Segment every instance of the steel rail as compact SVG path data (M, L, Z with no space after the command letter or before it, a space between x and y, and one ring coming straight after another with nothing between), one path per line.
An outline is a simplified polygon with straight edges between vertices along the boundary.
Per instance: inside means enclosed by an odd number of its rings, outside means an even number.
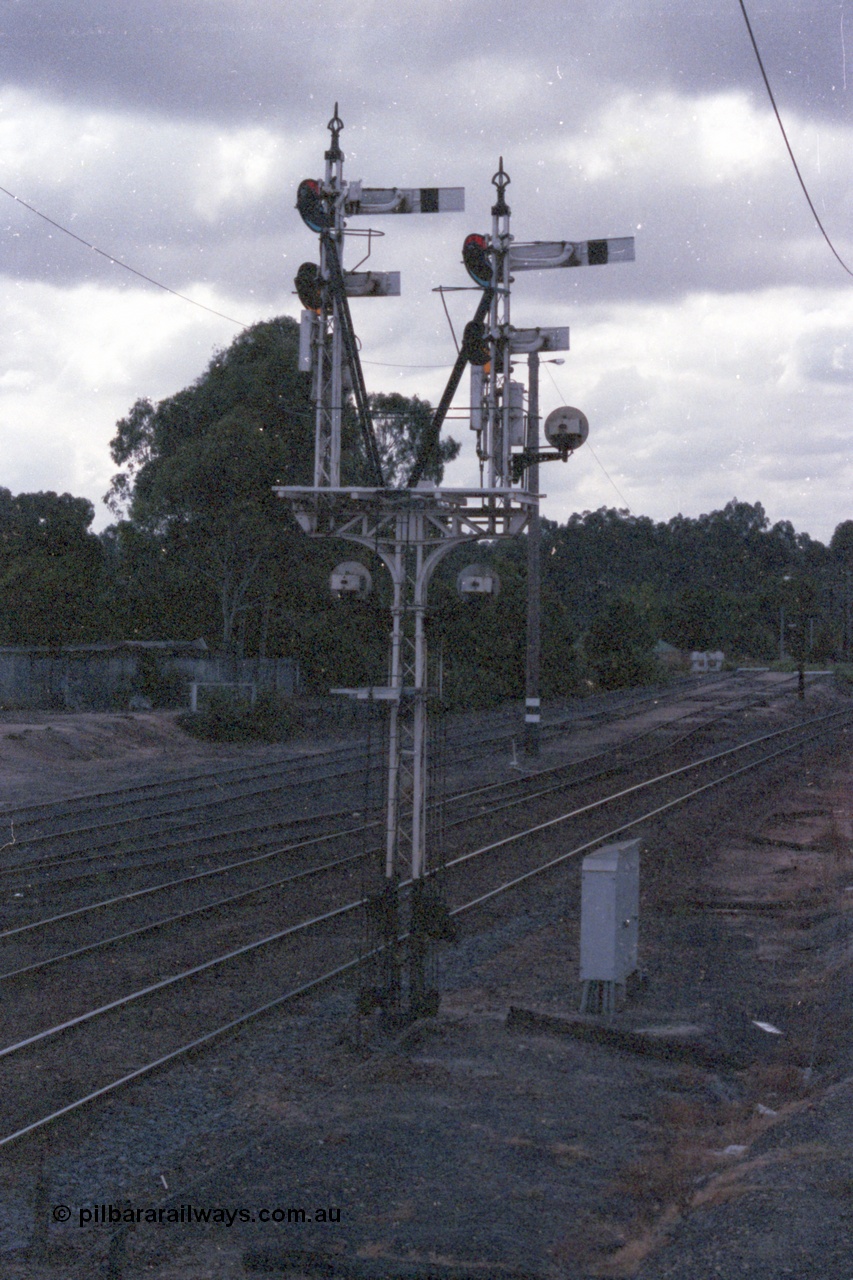
M260 799L271 794L269 787L258 786L210 801L199 798L198 788L188 793L189 803L142 815L128 814L117 818L66 828L32 836L21 836L20 828L13 845L29 855L0 867L0 877L10 877L30 870L96 862L114 853L109 837L101 842L101 848L110 850L108 854L93 851L92 835L111 833L123 827L138 829L144 825L155 825L167 816L174 818L189 815L198 810L210 811L254 798ZM200 836L191 834L192 828L188 820L185 834L164 844L158 843L158 849L179 848L185 845L243 835L261 829L258 824L230 827ZM70 850L45 860L32 852L38 844L55 843L73 838L88 840L86 851ZM349 813L349 808L291 817L281 824L291 826L339 818ZM326 787L332 778L357 777L362 770L343 768L330 775L310 780ZM287 793L305 784L305 779L291 779L274 788L273 792ZM138 842L143 852L147 847L143 842L151 837L151 832L140 834ZM119 798L116 808L125 808L138 802ZM123 796L124 791L102 793L104 797ZM218 783L214 782L207 790L222 792ZM485 744L494 742L494 734L482 739ZM250 781L255 782L261 774L253 773ZM273 769L267 771L268 776L278 777ZM145 798L137 803L148 802ZM286 803L280 807L286 809Z
M154 847L159 853L191 845L195 851L201 844L233 837L255 835L271 826L298 826L355 814L348 808L317 814L300 816L281 824L274 822L233 827L223 830L196 834L165 842L156 842L131 851L137 854ZM606 756L612 747L545 769L532 771L522 777L500 781L453 794L433 803L449 805L493 791L523 785L533 778L550 776ZM85 863L104 861L104 853L79 854L74 851L51 859L28 859L0 869L0 876L68 866L72 869ZM667 726L655 726L618 743L619 750ZM380 820L368 822L359 828L348 828L342 831L329 833L321 838L332 840L350 833L380 824ZM286 852L292 848L302 848L309 841L283 848L273 852ZM98 872L88 871L71 878L78 879L89 878ZM111 850L110 856L124 856L130 851L125 848L118 852ZM95 828L79 828L66 834L82 834ZM37 840L56 840L58 835L37 837ZM145 869L142 864L135 862L131 870ZM133 820L121 819L122 824ZM167 858L155 861L171 861ZM0 930L0 938L6 935ZM693 710L685 714L696 714Z
M98 802L112 803L116 806L137 803L129 797L144 792L192 793L199 790L189 785L200 778L206 784L201 790L222 791L222 774L239 775L250 780L265 774L276 776L282 767L289 767L291 772L321 764L324 757L363 751L364 743L359 739L352 743L345 743L323 750L314 751L305 756L263 762L253 765L220 765L214 778L208 771L178 775L164 782L152 782L76 795L61 800L26 806L0 806L0 821L15 820L19 826L30 825L40 820L50 820L52 811L66 812L69 807L99 808ZM628 698L613 694L601 695L608 700L608 705L596 711L585 713L580 708L574 714L543 722L542 730L556 730L574 724L579 720L595 719L653 699L666 700L688 694L691 690L680 688L672 691L658 689ZM515 729L511 727L482 735L479 745L485 745L512 737ZM459 732L461 746L471 741L469 727L464 727ZM503 717L515 717L518 709L514 706L496 713ZM140 802L144 802L146 796L140 796ZM83 828L71 828L72 832Z
M292 1000L317 989L343 975L355 971L379 952L375 950L335 968L299 986L154 1060L0 1139L0 1147L6 1146L131 1083L249 1023ZM555 858L452 910L450 916L459 916L544 873L595 846L664 813L709 790L821 737L822 733L818 731L804 739L800 739L669 801ZM339 915L363 903L359 902L329 914ZM402 933L397 942L405 941L409 933ZM835 718L835 714L820 718L823 722Z
M91 850L91 837L100 833L113 832L122 827L138 828L146 824L154 824L168 817L173 819L186 816L188 820L199 810L209 812L279 793L285 796L307 786L304 778L282 778L274 768L261 773L253 773L249 781L254 784L264 778L274 778L275 786L261 785L226 790L215 780L207 788L171 792L168 798L180 801L183 793L187 803L179 803L147 813L130 813L28 836L21 834L21 818L14 813L7 815L19 828L13 847L29 851L39 844L73 838L88 838ZM321 774L307 781L319 788L328 786L331 780L359 777L362 769L345 767L332 773ZM101 794L105 803L114 798L114 809L126 809L138 804L151 803L154 798L126 799L125 789ZM28 859L0 866L0 875L8 875L30 865L33 859ZM313 821L320 817L337 817L342 810L330 813L302 815L290 819L290 823ZM484 736L481 747L510 735L508 730L499 734ZM73 850L50 861L55 865L79 856L79 852ZM28 820L28 825L51 822L51 814L44 814L41 818ZM68 815L64 802L57 802L59 820ZM101 807L101 812L108 815L111 811ZM468 758L476 758L479 752Z
M364 829L363 825L329 835L322 835L288 846L200 872L156 885L143 888L85 905L45 918L9 929L0 931L0 940L53 924L93 911L115 905L213 876L231 871L303 849L316 844L354 834L360 834ZM295 873L294 878L309 873L305 872Z
M169 889L214 875L221 874L327 841L331 842L349 835L362 833L383 823L381 817L356 827L352 827L253 856L251 858L209 869L205 871L103 900L7 930L0 931L0 939L62 921L73 915L79 915L126 901ZM560 774L608 756L613 748L609 747L605 750L572 760L563 764L532 772L521 778L510 779L490 784L453 795L433 803L447 806L501 789L527 785L532 780ZM626 768L626 762L620 762L616 766L576 778L568 778L563 782L540 791L526 792L523 796L512 799L483 815L465 815L446 824L448 829L479 819L515 806L520 803L591 781L605 774ZM292 879L299 879L306 875L318 874L323 870L339 867L370 855L375 850L369 850L321 865L280 880L269 882L270 887L283 884ZM668 726L657 726L632 736L618 744L620 750ZM680 737L677 742L715 722L713 718ZM91 946L105 945L131 935L121 934L104 940ZM226 904L243 896L243 893L217 900L217 904ZM194 843L196 847L202 840L222 838L223 833L209 836L197 837ZM633 766L639 765L657 752L653 751L640 759L629 762ZM155 928L159 922L164 924L178 917L170 916L143 928ZM257 828L236 828L231 834L255 832ZM201 906L186 914L196 914L206 910L208 906ZM78 951L66 953L68 957L91 948L82 948ZM11 976L18 971L0 974L0 979ZM677 744L665 743L662 750Z
M88 904L0 932L0 940L51 925L76 916L143 897L232 871L312 846L362 833L381 824L381 818L345 830L324 835L200 872ZM528 792L521 796L511 799L481 815L466 815L447 824L448 828L487 818L493 814L516 806L521 803L591 781L605 774L624 768L623 764L578 778L570 779L538 791ZM609 749L561 765L527 775L523 778L507 780L457 794L446 799L443 804L448 805L502 788L523 785L531 780L564 772L607 755ZM374 850L368 850L313 867L276 881L268 882L268 887L274 887L312 875L319 874L328 869L334 869L369 856ZM127 934L117 935L73 952L67 953L67 957L101 945L105 945L131 935L135 930ZM169 922L178 917L170 916L141 928L140 932ZM235 895L217 900L215 905L223 905L233 900L237 900L246 895L242 892ZM213 904L206 904L188 911L186 915L199 914ZM622 745L629 745L647 735L651 731L644 731ZM657 752L653 751L640 759L630 762L635 767ZM776 733L794 732L798 726L789 727ZM0 974L0 979L11 976L19 971L11 971L6 974ZM729 750L744 749L750 744L745 743ZM585 810L574 810L570 816L575 816ZM707 723L690 732L707 727ZM760 742L762 737L749 742ZM675 744L664 744L664 749ZM799 722L806 725L813 721ZM37 967L51 961L43 961Z
M10 1045L0 1048L0 1060L33 1045L53 1037L118 1008L126 1006L140 999L223 964L238 957L350 912L363 905L365 900L359 900L334 909L237 948L221 956L216 957L111 1001L87 1012L43 1030Z
M49 840L55 841L67 836L84 835L125 825L137 825L146 820L156 821L165 816L176 816L196 810L233 804L237 800L269 795L270 787L243 788L217 798L212 802L197 798L200 790L221 793L225 788L214 778L205 788L184 789L182 780L176 780L171 793L178 799L183 790L191 803L142 815L131 815L106 822L98 822L85 826L75 826L15 841L15 845L23 847ZM69 801L58 801L38 808L42 821L50 821L49 809L58 809L61 815L80 799L115 800L116 808L138 803L145 803L147 797L142 797L138 802L125 797L142 790L159 788L164 784L152 783L141 787L121 788L81 797L71 797ZM252 766L245 778L253 782L268 775L281 781L273 790L284 792L306 784L303 778L281 778L277 765ZM359 770L341 769L331 775L327 774L310 780L319 784L327 784L332 777L357 776ZM496 734L484 734L477 744L482 747L511 736L511 730L502 730ZM20 819L21 812L36 812L36 806L25 810L0 811L0 822L6 817L31 824L40 819ZM542 727L557 729L576 722L577 717L565 717ZM293 822L313 821L317 817L338 817L337 811L329 814L300 816ZM24 862L0 868L0 874L26 867L29 863ZM318 763L316 756L298 763L305 768ZM363 750L363 745L355 744L340 750ZM202 775L191 775L190 779L200 776L210 779L210 774ZM466 735L464 742L470 742L470 735Z
M78 793L65 799L21 806L6 805L0 806L0 820L17 817L24 825L37 821L39 817L26 817L30 814L46 817L52 809L73 807L97 809L101 801L111 802L115 797L127 797L127 803L135 803L129 797L138 794L141 802L148 798L143 793L222 789L220 780L224 777L225 782L238 775L251 779L264 771L271 773L283 767L293 771L323 764L323 758L345 753L363 751L364 743L360 738L353 742L341 743L334 747L313 750L302 756L284 757L250 764L218 764L215 776L209 770L187 773L180 773L169 779L109 788L99 791ZM192 783L202 779L202 788L193 788Z
M743 774L822 736L819 731L806 738L780 748L757 761L750 762L718 779L714 779L623 824L541 865L450 911L449 916L460 915L533 878L592 848L658 816L708 790Z
M103 859L104 854L72 850L53 858L43 859L28 857L0 867L0 878L28 872L34 867L40 869L97 862ZM34 837L13 838L12 846L29 851L38 843L48 841L55 842L67 837L80 836L99 830L109 830L124 825L140 825L140 817L129 817L83 827L75 827ZM196 845L201 841L208 842L234 835L246 834L263 828L243 825L244 826L187 838L174 840L159 848L180 848L189 843ZM588 715L562 717L558 720L543 724L542 731L555 732L569 725L575 725L578 721L608 719L612 710L623 708L625 704L623 700L617 708L606 708ZM312 815L302 815L283 824L290 826L321 820L335 819L349 812L341 809ZM513 729L494 734L484 735L479 745L482 746L513 737ZM653 698L656 703L667 699L659 690L654 693L631 699L629 704L633 710L634 704L646 702ZM107 799L111 797L121 797L141 789L135 787L95 794L95 798ZM265 775L260 770L265 770L268 775L277 776L276 767L264 766L251 766L251 780ZM202 803L193 803L183 808L178 808L168 811L175 815L197 808L209 807ZM236 794L242 796L268 794L264 788ZM143 817L153 823L159 820L163 814L155 813ZM221 791L223 787L215 780L205 789ZM119 799L116 806L124 808L137 802ZM60 808L61 813L65 813L65 802L57 802L48 808ZM297 761L299 765L316 763L316 756L312 756L310 761ZM351 771L339 770L332 776L337 777L346 775ZM670 696L677 698L686 691L678 690ZM194 799L199 790L195 787L189 794ZM480 751L463 759L476 759ZM161 784L145 784L145 788L155 788ZM233 803L232 797L224 799L222 803ZM279 789L284 790L291 785L289 781ZM144 852L149 846L143 845L140 851ZM49 813L43 820L50 821ZM294 779L291 784L297 785L298 780ZM509 784L494 784L503 787ZM328 777L317 781L328 781ZM5 815L0 812L0 820ZM37 819L29 819L32 824ZM191 775L195 777L210 775ZM238 769L247 768L239 765ZM352 749L348 747L340 750ZM321 754L334 754L330 752Z
M143 1066L44 1117L37 1120L9 1135L0 1138L0 1147L5 1146L52 1123L92 1102L113 1092L119 1088L155 1071L168 1063L193 1052L236 1029L309 992L362 965L376 953L372 952L338 967L248 1012Z
M348 778L360 778L364 769L360 766L307 780L285 781L275 786L260 785L231 794L220 794L214 799L200 799L194 791L189 803L164 808L144 814L128 814L81 826L75 826L31 836L25 841L28 849L45 842L56 842L73 837L88 838L101 833L113 832L122 827L136 829L147 824L162 823L164 819L187 819L181 824L189 828L197 811L201 810L207 813L222 809L226 810L226 815L243 802L248 805L254 800L281 794L280 808L285 811L288 802L284 798L297 794L301 800L309 785L314 785L318 791L328 787L330 782ZM311 821L322 815L300 814L290 820L294 823ZM6 873L26 864L17 863L0 869ZM17 839L16 844L23 847L23 841ZM72 850L65 858L76 856Z
M0 973L0 982L18 978L61 962L110 946L223 906L228 906L257 894L340 869L343 866L359 861L368 855L357 853L333 862L320 864L277 880L267 881L262 884L138 926L120 933L85 944L70 951L55 955L17 969Z
M638 756L626 761L618 761L582 776L563 780L536 791L529 791L500 803L478 815L470 815L445 824L450 829L461 821L476 821L478 817L485 818L525 803L620 772L638 767L664 752L670 752L681 743L717 722L720 717L713 717L673 740L665 741ZM613 749L621 750L623 746L630 746L667 726L658 726L652 730L645 730L613 748L558 766L526 775L522 778L491 785L483 791L496 786L507 787L558 774L577 764L589 763L608 756ZM451 803L464 796L455 796L448 799L445 804ZM464 798L475 797L479 792L471 791Z
M672 721L654 725L589 755L576 757L569 761L542 769L535 769L517 778L492 783L447 797L444 801L445 805L481 795L496 789L522 785L532 779L542 778L563 772L576 766L596 760L635 744L645 738L664 732L682 719L697 713L697 708L689 707L678 721ZM673 740L664 743L648 755L677 746L681 742L711 726L735 712L747 710L759 698L753 698L744 703L728 708L709 718ZM614 770L624 768L624 761L614 765ZM598 775L590 775L578 781L587 781Z
M377 847L317 865L236 893L216 899L57 954L16 969L0 973L0 981L14 979L54 965L199 915L218 907L228 906L252 896L350 865L379 852ZM2 932L0 938L31 930L106 906L119 904L132 898L167 890L188 882L239 868L243 863L234 864L117 897ZM610 768L578 778L567 779L543 790L525 793L479 815L465 815L446 824L446 829L482 820L524 802L591 781L616 770ZM443 803L447 805L501 787L521 785L535 778L554 774L608 755L605 751L529 775L449 797ZM326 835L277 851L283 853L332 838ZM339 834L358 834L383 823L379 819ZM268 853L247 861L253 863L276 855ZM648 735L646 730L628 741L627 745ZM635 766L641 764L656 752L631 762ZM620 763L614 769L621 770L626 766ZM707 727L707 722L690 732ZM666 743L661 749L666 749L673 744Z
M129 939L179 921L199 915L216 907L226 906L267 890L274 889L358 862L381 851L377 847L317 865L289 875L164 917L13 970L0 973L0 981L12 979ZM277 853L266 853L245 861L232 864L74 909L67 912L0 932L0 939L46 926L91 911L162 891L217 874L224 874L245 865L274 857ZM465 815L446 824L446 829L489 818L493 814L530 800L591 781L612 770L608 769L574 779L569 779L540 791L526 793L479 815ZM597 759L608 752L601 752L563 765L502 783L492 784L480 790L489 792L493 787L520 785L534 777L546 775ZM377 819L337 835L360 834L370 828L382 825L384 819ZM333 838L324 835L277 852L285 853ZM476 790L449 797L444 802L445 806L481 793ZM632 763L641 764L648 756Z
M31 874L33 870L57 870L65 867L75 873L69 879L84 879L99 874L97 869L75 871L79 868L117 858L143 855L155 850L159 853L172 855L154 859L154 864L183 860L173 851L188 848L195 850L201 845L243 836L251 836L268 831L294 828L355 815L358 811L348 808L286 818L278 816L282 811L275 811L264 821L198 833L198 828L188 824L183 834L177 838L164 841L156 838L156 831L142 832L138 841L125 841L118 850L112 841L106 840L92 852L74 849L52 858L41 858L37 855L0 868L0 876L12 876L18 873ZM43 840L57 842L64 835L83 835L89 829L81 828L57 835L41 837L27 844L34 844ZM131 868L138 871L151 864L135 862Z
M0 981L13 979L130 939L177 922L200 915L214 908L228 906L249 897L353 864L378 853L380 849L376 847L311 867L239 892L219 898L106 937L19 968L0 973ZM488 819L494 814L515 807L519 804L595 780L601 776L625 768L624 763L577 778L570 778L539 791L525 793L477 815L466 815L445 824L446 830L475 821ZM18 927L18 932L36 929L44 925L60 921L69 914L80 914L103 906L114 905L131 897L163 891L191 880L231 870L242 865L238 863L173 882L153 887L136 893L94 904L89 908L84 907L68 913ZM514 779L504 783L493 784L481 790L486 791L498 786L520 785L534 777L546 776L604 756L606 751L551 769L539 771L522 779ZM349 830L346 834L358 833L383 824L380 819ZM479 794L477 790L450 797L444 801L445 805ZM639 765L658 752L654 751L630 763L634 766ZM10 935L15 929L0 933L0 939ZM647 736L647 730L630 741ZM673 744L667 743L656 750L667 749ZM318 837L320 842L331 837ZM697 728L707 728L707 722ZM275 855L264 854L261 859Z
M123 1005L257 948L364 905L365 898L353 902L249 944L132 993L5 1048L0 1049L0 1058ZM570 820L658 784L736 753L749 747L797 731L803 724L770 733L655 777L536 825L448 861L444 868L457 867L477 857ZM845 709L817 718L802 723L806 725L825 722L850 713ZM789 745L792 750L803 741L811 741L813 735ZM410 888L412 880L401 881L401 888Z
M13 863L4 868L0 867L0 877L23 873L30 874L34 869L38 871L66 866L73 868L86 863L96 863L104 860L105 855L101 853L81 853L72 851L51 859L39 859L31 858ZM256 824L235 827L222 831L184 837L164 843L158 842L133 851L137 854L155 846L159 852L171 849L179 849L189 844L195 849L201 844L236 836L254 834L265 828ZM538 770L519 779L512 779L492 784L448 797L444 800L444 804L453 804L464 798L469 798L499 788L504 788L522 784L531 777L559 772L607 754L605 750L555 767L549 770ZM284 825L291 826L338 818L353 812L348 808L317 814L297 817ZM19 843L22 848L30 848L37 840L60 839L62 834L82 834L96 828L72 828L66 833L54 834ZM325 838L331 840L339 838L357 829L349 828L341 832L330 832ZM654 727L626 740L623 745L629 745L640 737L658 731ZM286 851L290 848L305 847L303 844L281 848L259 856L265 857ZM96 872L90 871L72 878L87 878ZM145 869L136 862L132 870ZM157 858L156 863L172 860ZM114 903L117 899L106 900L108 904ZM367 826L375 826L377 822L370 822ZM115 851L111 851L109 857L116 856ZM165 887L178 882L166 882ZM121 819L122 824L133 820ZM0 938L6 935L0 930ZM121 850L123 855L128 850Z
M512 843L522 838L533 835L576 817L675 777L714 762L758 744L794 732L804 727L836 718L841 715L851 715L847 708L813 719L769 733L667 772L654 778L633 785L618 792L541 823L522 832L510 835L474 851L447 862L446 867L456 866L475 857ZM801 741L812 741L813 735ZM797 746L798 742L791 745L791 749Z

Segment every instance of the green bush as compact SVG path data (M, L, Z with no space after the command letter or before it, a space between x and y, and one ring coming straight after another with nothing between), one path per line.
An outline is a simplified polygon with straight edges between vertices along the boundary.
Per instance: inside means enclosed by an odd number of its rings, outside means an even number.
M149 699L155 709L175 709L186 705L187 693L187 679L178 672L147 668L143 668L140 684L134 691Z
M833 669L834 671L834 683L837 689L845 693L853 693L853 665L849 664L836 664Z
M584 640L584 651L588 663L602 689L611 690L658 682L661 678L661 667L654 653L654 635L645 606L628 596L612 598L593 621Z
M213 691L202 711L185 713L177 717L177 724L193 737L207 741L236 743L257 741L276 742L288 740L299 728L299 717L291 702L276 693L259 694L254 705L235 698L225 691Z

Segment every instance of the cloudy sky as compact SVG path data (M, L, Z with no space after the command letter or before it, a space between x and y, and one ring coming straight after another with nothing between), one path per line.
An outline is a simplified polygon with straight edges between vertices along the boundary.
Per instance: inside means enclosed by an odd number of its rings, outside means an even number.
M851 512L850 394L853 389L853 280L832 257L803 198L767 97L737 0L535 0L523 7L501 0L348 0L79 0L1 0L0 186L0 215L3 341L0 345L0 483L14 492L47 489L89 496L98 506L97 528L110 519L100 502L113 471L108 445L116 422L140 395L161 400L193 380L240 326L144 283L31 213L20 200L131 266L242 324L300 310L291 283L301 261L316 259L316 243L293 209L298 181L322 175L327 122L339 100L346 176L373 185L463 185L466 213L374 220L387 235L374 247L371 266L403 272L403 297L353 302L369 389L438 398L455 352L435 286L467 284L459 253L465 234L490 230L491 176L504 157L513 232L519 240L636 236L635 264L519 275L512 299L516 325L570 325L572 345L563 365L542 370L542 412L568 401L588 413L591 447L543 472L544 514L562 521L573 511L613 505L661 519L713 510L737 495L824 541ZM788 134L815 205L841 256L853 267L849 159L853 151L853 0L749 0L750 17ZM470 431L456 422L464 453L447 478L462 485L475 479ZM449 299L458 332L473 308L473 294Z

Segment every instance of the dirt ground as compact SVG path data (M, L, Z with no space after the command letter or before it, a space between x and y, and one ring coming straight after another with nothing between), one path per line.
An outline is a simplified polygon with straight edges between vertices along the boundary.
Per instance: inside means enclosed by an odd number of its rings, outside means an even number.
M148 1169L131 1170L122 1190L136 1203L162 1201L162 1187L187 1187L186 1200L202 1206L338 1206L342 1221L280 1228L254 1223L174 1231L140 1228L127 1238L125 1280L226 1280L250 1274L300 1275L543 1277L554 1280L620 1277L641 1280L780 1280L849 1280L853 1275L853 962L853 752L842 739L745 780L642 832L641 964L647 979L609 1025L577 1017L577 867L470 920L443 962L439 1018L396 1031L353 1016L350 993L331 995L137 1091L134 1112L209 1106L218 1118L215 1136L203 1129ZM109 726L86 716L0 725L0 779L13 790L49 767L55 750L66 780L85 776L81 753L109 752ZM45 1258L9 1258L10 1280L87 1277L103 1261L106 1232L54 1232ZM110 757L110 771L154 763L158 735L187 767L184 735L143 713L122 730L121 758ZM190 744L201 762L223 749Z
M90 712L68 713L0 711L0 808L35 803L166 778L174 774L211 769L223 761L247 762L316 750L325 745L309 736L296 737L290 745L256 746L205 743L191 737L176 725L177 712L163 711L128 713Z

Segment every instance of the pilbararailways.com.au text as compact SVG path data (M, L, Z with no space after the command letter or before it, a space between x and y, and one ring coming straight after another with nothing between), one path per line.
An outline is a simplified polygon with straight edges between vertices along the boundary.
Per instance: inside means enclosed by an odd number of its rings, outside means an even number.
M173 1206L136 1206L126 1203L81 1207L76 1212L77 1226L100 1225L114 1226L145 1223L169 1225L221 1224L229 1227L236 1223L269 1223L279 1225L297 1225L305 1223L341 1223L341 1209L331 1206L309 1210L302 1208L246 1208L206 1207L189 1204ZM75 1214L67 1205L54 1205L52 1212L53 1221L60 1223L70 1221Z

